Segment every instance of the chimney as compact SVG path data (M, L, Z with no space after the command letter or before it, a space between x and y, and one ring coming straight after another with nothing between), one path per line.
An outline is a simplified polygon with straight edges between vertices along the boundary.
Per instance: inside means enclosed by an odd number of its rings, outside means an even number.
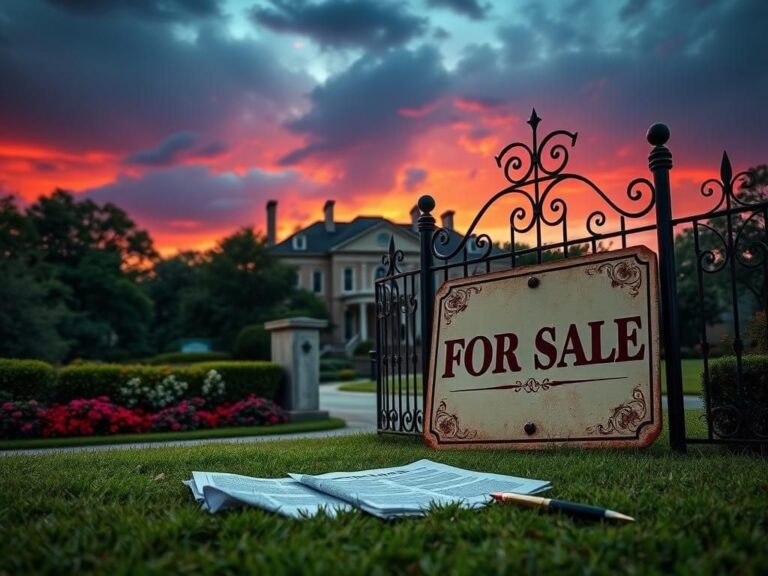
M411 220L412 227L413 231L418 233L418 220L420 213L420 211L417 205L414 205L410 212Z
M269 246L274 246L276 243L276 218L277 200L269 200L266 205L267 215L267 242Z
M327 200L324 206L325 226L325 230L330 233L335 232L335 227L334 216L333 212L335 201L333 200Z
M454 230L454 217L455 211L450 210L445 212L441 215L442 227L447 230Z

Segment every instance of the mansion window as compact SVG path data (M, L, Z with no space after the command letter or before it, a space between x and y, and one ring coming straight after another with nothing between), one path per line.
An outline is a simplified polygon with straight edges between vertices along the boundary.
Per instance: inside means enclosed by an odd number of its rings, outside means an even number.
M299 250L303 251L306 250L306 236L303 234L298 234L293 237L292 242L292 246L294 250Z
M322 294L324 290L323 283L323 274L322 270L314 270L312 274L312 291L317 294Z
M354 270L351 268L344 268L343 273L343 292L352 292L354 289Z

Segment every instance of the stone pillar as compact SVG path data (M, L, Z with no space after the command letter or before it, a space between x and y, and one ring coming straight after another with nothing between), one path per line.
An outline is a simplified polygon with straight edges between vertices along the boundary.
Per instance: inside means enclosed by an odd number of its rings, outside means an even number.
M319 354L320 350L319 331L327 327L328 321L303 317L271 321L264 324L265 329L271 332L271 356L273 362L283 367L286 379L282 405L288 414L291 421L295 421L328 417L328 412L319 410Z

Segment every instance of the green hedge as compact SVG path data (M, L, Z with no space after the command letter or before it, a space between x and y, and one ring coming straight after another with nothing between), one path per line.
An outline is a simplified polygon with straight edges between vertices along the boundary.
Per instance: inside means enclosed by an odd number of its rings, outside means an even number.
M16 359L0 359L0 400L23 400L30 399L47 400L51 395L56 378L56 370L49 364L38 360Z
M189 387L187 395L191 397L201 395L201 389L207 373L211 370L216 370L222 377L225 383L224 400L235 401L246 397L250 394L278 401L284 377L283 369L279 366L268 362L201 362L191 366L130 366L107 364L81 364L68 366L60 370L54 398L59 401L66 401L76 398L93 397L101 395L116 397L119 388L132 378L137 377L145 383L158 383L171 374L175 375L177 379L188 383Z
M742 356L741 384L739 388L737 376L738 372L736 356L727 356L712 360L709 364L709 396L705 398L712 415L712 423L715 433L720 436L749 439L757 436L756 431L763 435L768 434L768 355L760 354ZM743 410L740 415L732 407Z
M193 364L207 362L227 361L231 358L230 354L223 352L190 352L188 353L178 352L162 354L142 360L141 364L157 365L174 364Z
M320 358L320 372L334 372L343 369L353 368L353 364L351 360L346 358L339 358L332 357L328 358Z
M284 381L284 370L279 365L263 361L243 362L231 361L229 362L213 362L196 365L195 368L202 371L201 383L207 372L212 369L217 371L222 377L226 386L226 398L232 400L238 400L252 394L279 402Z

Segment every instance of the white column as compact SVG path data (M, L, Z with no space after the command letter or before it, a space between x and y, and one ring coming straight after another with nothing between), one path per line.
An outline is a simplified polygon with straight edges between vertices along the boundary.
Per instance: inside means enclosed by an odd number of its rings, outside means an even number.
M368 272L367 263L363 262L361 265L361 277L359 281L358 287L358 291L367 291L370 287L370 278Z
M367 315L367 305L364 303L360 303L359 306L360 328L360 336L361 340L368 340Z

